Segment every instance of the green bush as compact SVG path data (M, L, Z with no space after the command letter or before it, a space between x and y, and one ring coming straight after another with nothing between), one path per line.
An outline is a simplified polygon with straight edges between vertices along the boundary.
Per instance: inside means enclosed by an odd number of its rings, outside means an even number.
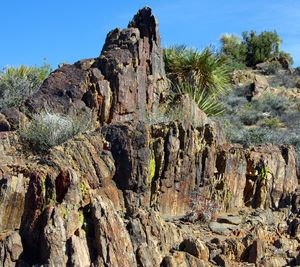
M239 117L241 121L244 125L254 125L258 122L257 121L261 119L261 114L259 112L252 110L254 111L245 111L240 113L239 116Z
M27 67L23 65L16 68L11 67L7 68L0 72L0 110L11 107L19 107L27 98L38 90L44 80L47 78L51 71L50 65L45 63L42 67Z
M264 95L260 101L258 101L254 102L256 106L255 109L264 112L270 112L274 115L280 115L287 110L291 106L292 102L291 100L290 100L286 97L281 95L268 93Z
M282 41L276 31L264 31L258 34L255 31L243 32L241 37L229 34L222 35L220 39L221 45L221 52L220 50L221 57L225 58L229 65L232 65L239 68L239 64L243 69L243 63L250 67L255 67L259 63L260 63L272 60L276 60L282 64L289 63L287 64L292 64L293 60L290 54L280 50L280 45Z
M34 149L39 150L45 151L49 149L54 146L60 145L66 141L79 133L86 131L90 127L91 123L91 118L87 116L79 115L66 115L53 113L43 112L44 113L34 115L31 121L24 126L20 127L19 132L21 138L30 144Z
M243 43L246 47L246 62L248 66L255 66L256 64L264 62L275 57L279 57L279 48L282 41L278 35L276 31L265 31L257 35L255 31L248 32L243 32L242 37L243 35Z
M246 67L245 63L246 61L246 47L241 38L238 36L230 34L225 34L220 37L221 46L221 51L220 56L225 59L226 64L230 70L231 71L235 70L236 69L245 69Z
M275 129L283 126L283 124L280 120L279 118L275 117L273 118L265 118L263 119L262 124L264 127L273 128Z

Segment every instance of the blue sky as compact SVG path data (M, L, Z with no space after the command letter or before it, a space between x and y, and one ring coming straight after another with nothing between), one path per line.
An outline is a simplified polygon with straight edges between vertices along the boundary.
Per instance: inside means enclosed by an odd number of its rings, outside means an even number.
M175 0L171 1L161 0L144 1L140 0L105 1L99 0L54 0L50 1L32 0L14 0L6 1L2 0L0 4L0 68L9 65L16 66L20 64L31 65L42 65L44 57L55 69L59 63L67 62L72 63L80 59L99 56L107 32L117 27L124 28L139 8L146 5L152 7L154 13L158 19L163 45L184 44L200 49L212 44L217 46L220 35L224 33L240 34L244 31L253 29L259 32L265 30L276 30L284 41L282 48L291 53L294 58L296 67L300 65L300 0L253 0L249 1L237 0Z

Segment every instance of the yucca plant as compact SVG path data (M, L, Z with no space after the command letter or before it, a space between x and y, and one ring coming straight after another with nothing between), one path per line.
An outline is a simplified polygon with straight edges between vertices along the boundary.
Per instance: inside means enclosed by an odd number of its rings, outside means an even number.
M164 49L164 57L166 72L173 85L172 89L175 95L182 94L188 94L207 115L219 115L225 110L219 100L218 102L218 97L227 91L229 83L228 71L222 59L215 54L213 52L211 48L207 48L200 52L194 49L183 46L175 46Z
M207 48L200 52L194 49L183 46L172 46L172 47L164 49L164 58L166 71L169 78L173 83L184 82L188 82L197 86L201 90L205 90L211 93L218 93L226 91L229 83L228 72L223 60L213 53L212 49Z
M199 108L209 116L215 115L215 116L219 115L223 113L225 109L221 102L217 99L215 95L211 94L204 90L200 90L199 88L195 86L190 83L181 82L181 83L176 84L173 89L174 93L173 97L176 99L177 95L181 95L188 94L195 102Z

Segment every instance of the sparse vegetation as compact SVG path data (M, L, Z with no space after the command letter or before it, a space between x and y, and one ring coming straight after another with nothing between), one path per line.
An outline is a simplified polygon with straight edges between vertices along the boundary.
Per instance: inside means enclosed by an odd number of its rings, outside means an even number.
M190 209L185 216L184 219L188 221L193 223L197 221L204 223L208 223L213 220L216 214L220 209L220 207L217 202L213 201L211 197L210 196L206 196L204 192L203 192L196 191L192 193L191 200Z
M262 123L262 127L263 126L271 128L278 128L284 125L282 123L277 117L272 117L274 118L264 118Z
M266 93L260 97L254 99L250 102L246 101L245 96L239 92L241 92L241 88L238 87L222 98L222 100L226 109L223 115L215 119L220 121L229 141L235 143L239 143L246 147L253 145L257 145L265 143L280 144L290 144L294 145L298 153L298 157L300 160L300 137L299 133L300 127L299 123L300 119L298 102L296 99L288 97L279 92L284 92L288 89L284 88L278 89L277 93Z
M34 115L31 121L24 126L20 127L19 132L20 136L26 141L35 149L44 151L49 149L54 146L60 145L77 134L86 131L90 127L91 119L86 116L74 115L67 115L45 112L43 113Z

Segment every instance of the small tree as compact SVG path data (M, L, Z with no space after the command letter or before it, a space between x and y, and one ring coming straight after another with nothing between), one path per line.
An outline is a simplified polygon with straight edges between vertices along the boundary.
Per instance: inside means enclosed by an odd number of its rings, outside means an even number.
M223 34L220 39L222 47L221 48L221 55L224 55L228 57L231 61L238 62L245 62L246 58L246 54L247 50L246 51L246 46L243 42L242 38L238 36L231 34Z
M285 68L294 62L290 54L280 50L280 45L282 41L276 31L265 31L258 34L254 31L249 32L243 32L242 37L237 36L230 34L226 34L221 36L220 40L221 44L221 48L220 55L224 58L231 69L238 68L243 68L243 63L250 67L255 67L259 63L265 62L271 60L277 60Z
M243 32L243 43L246 47L246 61L247 65L252 67L259 63L261 63L273 58L278 57L280 52L279 48L282 41L278 35L276 31L265 31L257 35L255 31L249 32Z

